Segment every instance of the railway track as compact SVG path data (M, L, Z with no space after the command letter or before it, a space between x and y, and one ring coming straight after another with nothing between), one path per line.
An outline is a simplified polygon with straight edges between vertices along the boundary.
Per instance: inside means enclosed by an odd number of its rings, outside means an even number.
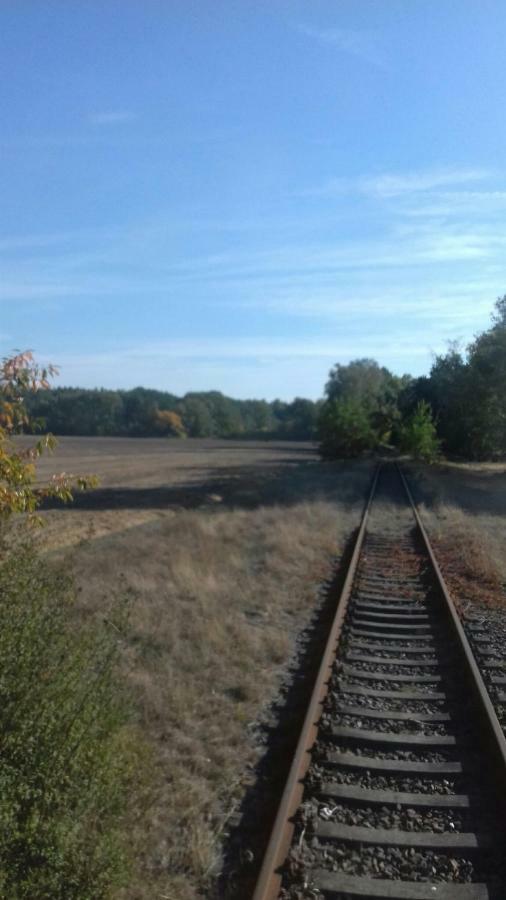
M256 888L253 900L313 900L317 898L377 900L506 900L506 741L401 471L392 464L384 464L376 474L333 625ZM479 629L473 638L480 643Z

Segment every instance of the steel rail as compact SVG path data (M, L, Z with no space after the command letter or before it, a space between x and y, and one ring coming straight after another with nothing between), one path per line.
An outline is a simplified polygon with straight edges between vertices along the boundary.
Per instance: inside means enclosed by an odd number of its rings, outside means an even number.
M331 628L287 780L282 796L252 900L276 900L281 886L281 875L278 870L285 860L289 850L295 827L292 818L301 802L304 788L303 781L311 761L311 750L318 735L318 727L327 693L343 624L366 531L370 510L375 493L381 465L378 465L375 471L347 574L339 598L334 619Z
M335 615L306 715L255 889L252 900L278 900L282 879L281 869L287 858L295 829L294 816L302 801L304 789L303 781L311 762L311 751L317 739L320 721L339 642L362 549L371 507L375 495L381 463L375 472L347 574L338 602ZM496 777L502 796L506 801L506 741L472 650L445 582L408 484L400 466L395 464L426 552L430 560L446 613L455 637L460 656L464 664L464 675L472 691L483 727L484 736L495 760Z
M396 462L396 467L406 492L426 551L430 559L439 589L443 597L448 618L453 629L464 666L464 672L477 703L477 710L482 721L485 736L492 752L496 769L496 779L506 801L506 739L498 719L487 689L454 603L446 584L407 481L401 468Z

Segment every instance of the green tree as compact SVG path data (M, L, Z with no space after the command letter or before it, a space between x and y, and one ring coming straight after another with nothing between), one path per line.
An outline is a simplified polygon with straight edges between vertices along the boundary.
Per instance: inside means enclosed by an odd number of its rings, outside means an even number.
M403 399L409 409L404 409L405 416L412 412L419 401L424 400L431 404L437 423L438 436L441 440L444 452L471 459L501 458L506 454L506 298L502 297L496 303L491 327L476 337L463 353L456 344L451 344L447 353L436 357L428 378L421 378L414 383L410 396L406 394Z
M437 356L432 365L429 378L420 380L418 395L414 401L426 400L434 411L438 424L438 433L446 452L457 454L465 454L469 452L472 429L473 401L473 389L468 365L456 343L451 343L446 354Z
M437 436L437 430L433 418L431 407L426 401L422 400L405 423L402 429L401 449L416 458L430 463L436 460L440 451L440 441Z
M292 402L287 405L284 411L283 423L281 431L284 436L294 439L303 440L312 440L316 435L318 426L319 404L307 399L296 397Z
M184 426L186 431L190 437L200 438L209 437L216 433L215 428L215 424L210 410L206 403L197 395L187 394L180 404L179 409Z
M473 390L467 394L472 404L472 413L469 438L471 455L481 458L501 457L506 454L506 296L496 301L492 327L477 337L468 349L468 373L469 383Z
M324 458L334 458L356 456L375 447L377 442L377 434L371 426L370 415L361 402L353 399L330 399L323 405L319 422L320 452Z
M375 409L385 390L392 380L392 375L386 368L382 368L374 359L363 358L351 361L348 365L336 364L330 372L325 389L326 396L329 400L338 399L344 399L359 403L369 410Z
M243 424L237 402L217 391L210 391L203 395L205 402L209 404L213 420L215 422L217 434L223 437L227 437L239 434L243 431Z
M260 433L268 433L274 431L275 427L275 419L270 404L264 400L248 400L244 401L239 401L239 413L241 417L242 425L243 429L246 434L251 433L255 434Z
M346 365L337 364L331 371L325 390L327 398L321 410L319 429L322 453L326 456L353 455L389 442L400 427L399 396L409 382L409 376L397 377L373 360L368 358L355 360Z

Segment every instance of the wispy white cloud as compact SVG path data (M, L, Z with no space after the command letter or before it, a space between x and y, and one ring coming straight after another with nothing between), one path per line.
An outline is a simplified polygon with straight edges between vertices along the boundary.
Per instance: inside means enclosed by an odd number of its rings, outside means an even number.
M252 338L238 337L232 341L219 338L202 340L182 339L156 343L145 342L119 347L113 344L93 353L47 353L47 360L56 360L61 370L60 383L85 386L128 387L137 383L173 391L182 394L190 390L208 390L210 386L217 387L232 396L267 397L320 396L329 370L336 360L346 362L357 357L357 340L353 334L344 335L337 327L334 333L329 333L326 338L273 338L269 336ZM388 335L369 333L362 335L360 354L381 358L384 363L400 371L422 371L430 360L432 351L440 352L444 348L445 334L434 347L432 332L427 328L421 333L403 333L392 330ZM41 353L41 360L46 362L46 356Z
M439 188L471 183L491 177L489 170L475 168L436 169L396 174L385 174L361 179L359 183L359 189L366 193L385 198L402 196L408 194L430 191Z
M74 368L95 370L106 366L114 372L125 367L127 371L148 362L158 366L164 362L172 364L179 361L191 361L204 366L224 361L251 362L259 364L269 364L273 361L287 361L322 360L330 363L338 357L352 358L356 351L352 337L336 335L323 340L319 338L274 338L270 336L261 336L254 338L237 337L234 341L219 338L197 339L176 339L159 342L143 342L122 347L112 346L106 349L88 354L58 354L58 365L67 370ZM400 348L397 335L393 332L389 341L382 336L367 335L364 340L365 350L378 353L380 346L388 345L388 350L401 356L407 348L416 355L427 354L427 346L423 346L419 336L412 335ZM40 357L45 362L45 355Z
M424 197L408 198L417 201L403 205L402 214L415 218L454 218L466 216L475 218L479 216L492 217L503 214L506 210L506 191L501 190L493 191L470 190L462 191L457 190L453 191L442 191L432 192Z
M504 292L506 280L506 220L464 216L448 222L408 214L418 204L431 203L436 193L453 195L448 178L454 178L458 197L474 194L465 179L485 176L485 170L454 169L440 189L441 176L410 177L395 187L399 192L374 215L375 230L354 235L341 223L327 223L321 232L325 239L281 228L279 234L234 243L217 235L214 221L212 238L195 241L201 253L175 252L171 218L162 216L105 232L63 232L26 236L28 254L18 236L5 236L0 295L1 306L14 320L26 308L66 317L73 306L92 318L106 307L140 300L147 324L170 319L172 309L190 309L194 321L212 322L232 306L236 318L266 322L265 333L283 321L286 338L263 337L245 338L242 326L230 339L194 338L189 316L173 341L106 347L101 353L79 354L77 336L74 351L62 358L47 347L49 357L62 363L64 383L117 386L142 383L181 392L213 386L234 395L238 384L242 395L270 395L275 385L284 384L283 396L320 393L329 366L338 359L346 361L358 355L374 356L397 371L421 372L429 368L431 351L442 352L448 339L460 336L465 344L486 324L494 298ZM305 318L310 326L302 329L296 318ZM308 329L309 337L290 337ZM498 191L480 191L484 195L497 195Z
M72 243L80 245L86 242L110 239L121 236L125 229L98 227L91 227L87 228L79 228L60 231L19 234L0 234L0 254L8 255L17 251L37 251L41 249L50 251L52 247L57 249Z
M317 28L299 24L298 30L308 37L333 47L339 51L357 58L373 66L383 69L388 68L387 59L377 34L371 31L343 28Z
M193 302L222 302L222 298L232 297L235 302L257 298L260 308L264 297L279 297L281 292L312 292L316 283L320 291L345 285L350 304L361 279L388 280L394 293L398 283L409 282L409 270L415 266L427 285L435 268L440 270L441 282L453 278L452 266L479 266L483 276L484 266L498 265L500 270L494 281L503 277L506 246L506 227L496 223L477 225L473 228L409 218L374 238L363 239L340 237L324 242L279 244L268 249L238 250L165 260L164 255L170 238L152 235L144 243L136 230L112 233L92 242L88 250L63 244L44 255L6 257L2 269L0 302L48 300L143 295L147 301L169 303L191 292ZM476 281L476 273L470 268L469 281Z
M129 110L112 110L92 113L87 117L90 124L97 126L111 126L123 124L134 120L136 117L133 111Z
M374 286L352 279L349 284L293 286L267 294L263 302L263 308L278 313L314 320L319 319L338 324L348 332L366 317L370 326L373 320L381 325L384 332L402 329L418 334L429 325L437 334L447 328L451 334L463 329L471 334L477 323L477 316L486 318L490 310L492 300L500 291L502 278L506 278L506 266L501 273L491 274L481 279L467 282L449 279L430 279L419 285L392 284L389 279L375 280ZM259 302L246 300L244 305L257 308Z
M480 168L435 168L418 171L393 173L382 173L351 178L347 177L338 177L330 179L322 185L304 192L307 196L337 196L348 193L357 193L380 199L401 198L411 195L416 195L435 191L444 188L479 182L492 177L493 173L489 170Z

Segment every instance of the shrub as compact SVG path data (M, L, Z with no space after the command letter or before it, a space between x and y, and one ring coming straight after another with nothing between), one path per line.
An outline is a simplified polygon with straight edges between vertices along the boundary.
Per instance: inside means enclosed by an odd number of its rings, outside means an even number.
M105 626L76 629L72 614L72 585L67 575L60 569L40 560L29 546L23 546L0 564L0 735L0 897L19 900L103 900L122 879L125 867L118 836L118 827L134 757L128 746L125 712L114 677L118 632Z
M433 463L439 454L441 441L437 438L436 426L433 419L431 405L422 399L417 405L414 411L401 430L401 449L416 458Z
M356 456L363 452L375 448L379 437L371 425L370 415L361 403L353 400L341 400L335 399L326 401L322 408L319 425L320 445L320 454L327 458L349 457Z
M25 401L32 392L47 388L54 368L40 369L29 351L0 361L0 862L0 897L6 900L105 900L124 878L125 866L118 832L135 755L135 742L127 742L126 714L114 676L118 645L118 631L109 626L78 626L72 610L72 583L64 565L53 566L36 554L22 526L28 521L37 522L36 511L46 496L71 501L73 487L84 490L94 479L61 475L42 488L36 484L36 461L45 450L54 448L55 440L48 434L26 449L13 439L23 429L37 427L26 411Z

